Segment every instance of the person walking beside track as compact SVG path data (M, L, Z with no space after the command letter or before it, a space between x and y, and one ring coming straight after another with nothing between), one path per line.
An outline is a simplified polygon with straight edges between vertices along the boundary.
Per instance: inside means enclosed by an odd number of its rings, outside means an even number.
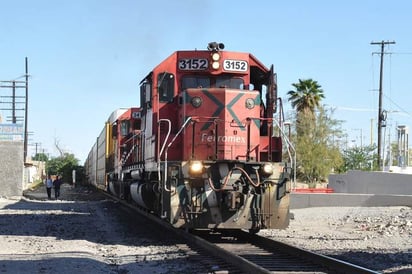
M58 199L60 196L60 187L62 183L62 181L59 175L57 175L55 181L54 179L53 184L55 195L55 199Z
M46 188L48 199L51 199L51 190L53 186L53 182L50 175L48 175L45 181Z

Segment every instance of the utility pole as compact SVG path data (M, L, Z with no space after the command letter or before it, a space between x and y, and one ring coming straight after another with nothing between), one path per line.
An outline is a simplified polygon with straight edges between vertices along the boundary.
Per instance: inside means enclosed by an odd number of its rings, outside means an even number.
M378 142L377 146L378 154L377 165L380 169L381 163L381 151L382 143L381 145L382 133L382 126L386 119L384 112L383 114L382 106L383 88L382 90L383 80L383 67L384 53L384 49L385 45L394 44L395 44L395 41L383 41L383 40L379 42L371 42L371 45L380 45L381 47L380 58L381 56L380 63L380 70L379 91L379 97L378 118Z
M11 120L13 124L16 124L19 118L23 118L16 115L16 110L25 110L24 121L24 163L27 159L28 145L28 134L29 136L28 127L28 80L29 76L28 71L28 59L26 56L25 61L25 81L12 80L10 81L0 81L0 88L12 88L12 96L0 96L0 98L11 98L12 102L0 102L1 103L11 104L12 106L10 109L6 108L0 108L0 110L11 110L12 112ZM25 96L16 96L16 88L25 88ZM25 107L21 109L16 109L16 103L24 103ZM16 102L16 98L24 98L25 102Z
M36 142L32 145L35 145L35 157L38 153L38 148L42 145L40 144L42 143Z
M25 103L23 102L15 100L18 99L23 99L26 97L16 95L16 89L26 87L20 84L24 83L24 81L23 81L11 80L13 81L0 81L0 88L11 88L12 90L12 95L10 96L0 96L0 98L4 98L6 100L0 102L2 104L10 104L12 108L5 107L1 107L0 110L12 111L11 112L11 116L7 116L6 118L10 118L10 121L15 125L18 121L22 121L19 119L24 117L20 116L16 116L16 111L21 111L25 109L23 108L17 108L15 105Z
M27 160L28 146L28 76L29 78L28 71L28 59L29 58L25 57L25 121L24 130L25 128L24 137L24 162L28 161Z

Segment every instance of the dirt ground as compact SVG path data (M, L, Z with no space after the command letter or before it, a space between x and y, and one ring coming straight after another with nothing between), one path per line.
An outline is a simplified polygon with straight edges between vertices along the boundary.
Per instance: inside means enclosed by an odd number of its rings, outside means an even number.
M74 188L63 183L61 200L48 200L44 187L26 191L25 196L21 199L12 199L0 198L0 273L7 273L186 273L208 273L211 267L202 265L202 258L187 255L187 246L183 243L175 242L162 232L158 232L143 221L121 211L115 202L110 201L97 191L84 187ZM292 210L293 216L289 228L282 230L262 230L259 234L302 247L356 263L383 273L412 273L412 209L408 207L338 207L328 208L309 208Z
M61 192L61 200L48 200L44 187L31 191L26 191L26 196L19 200L0 198L0 273L7 273L146 273L207 273L208 269L199 264L199 260L186 254L187 246L183 243L176 242L149 226L143 220L131 220L130 215L120 210L116 204L95 191L82 187L74 189L70 186L63 184Z

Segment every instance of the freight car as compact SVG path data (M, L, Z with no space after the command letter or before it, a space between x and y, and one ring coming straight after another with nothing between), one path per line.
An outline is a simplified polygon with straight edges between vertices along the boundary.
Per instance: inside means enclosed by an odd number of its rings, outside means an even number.
M282 138L283 118L280 99L277 95L276 75L272 65L269 69L250 53L224 51L224 44L213 42L208 44L207 50L194 50L176 51L157 66L140 82L140 106L126 109L118 109L111 114L91 150L85 164L86 173L91 184L139 206L179 228L194 229L247 229L254 233L263 228L286 228L289 222L290 166L282 162Z

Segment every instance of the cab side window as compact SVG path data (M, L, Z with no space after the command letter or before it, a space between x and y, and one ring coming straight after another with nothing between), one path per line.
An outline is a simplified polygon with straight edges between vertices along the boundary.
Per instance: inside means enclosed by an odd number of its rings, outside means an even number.
M126 120L121 122L120 127L121 135L124 136L128 135L130 126L130 121L128 120Z
M140 101L143 107L150 110L152 104L151 101L152 93L151 95L152 86L151 82L147 81L145 81L140 87Z
M159 74L157 79L158 83L158 87L159 99L160 102L172 102L174 97L174 82L175 78L173 74L165 72Z
M133 128L136 130L141 130L141 119L135 119L133 124Z

